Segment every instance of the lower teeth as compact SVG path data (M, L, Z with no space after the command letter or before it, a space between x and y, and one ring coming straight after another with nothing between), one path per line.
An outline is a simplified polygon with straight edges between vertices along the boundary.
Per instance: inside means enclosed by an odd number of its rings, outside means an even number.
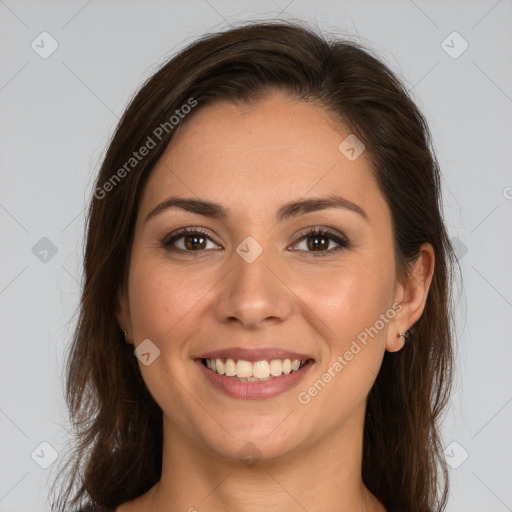
M274 376L270 376L265 378L247 377L243 377L233 376L231 377L238 379L239 381L246 382L266 381L269 380L276 378L278 378Z

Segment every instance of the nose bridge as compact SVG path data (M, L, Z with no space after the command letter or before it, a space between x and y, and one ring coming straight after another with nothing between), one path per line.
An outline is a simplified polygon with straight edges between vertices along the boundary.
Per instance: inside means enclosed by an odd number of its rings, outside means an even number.
M216 302L216 315L220 321L235 320L248 327L255 327L267 319L284 320L291 312L290 294L277 276L276 263L272 250L263 248L253 237L247 237L238 246L232 255L232 269L228 274L223 288Z

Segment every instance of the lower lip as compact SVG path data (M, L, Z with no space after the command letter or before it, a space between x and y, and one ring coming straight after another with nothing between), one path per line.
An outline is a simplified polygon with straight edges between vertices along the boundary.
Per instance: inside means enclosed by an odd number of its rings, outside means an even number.
M257 382L244 382L232 377L228 377L219 374L209 369L198 359L194 360L201 371L209 381L213 385L228 395L234 398L253 399L262 399L274 397L296 386L309 370L314 363L311 359L299 370L273 378L269 380Z

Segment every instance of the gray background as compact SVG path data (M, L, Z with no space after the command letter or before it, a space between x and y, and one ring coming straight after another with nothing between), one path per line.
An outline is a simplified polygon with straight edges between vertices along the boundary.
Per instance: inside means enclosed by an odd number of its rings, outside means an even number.
M63 358L74 324L80 285L84 210L105 145L132 93L164 59L204 32L219 30L244 19L302 18L333 34L346 34L376 50L383 60L404 79L430 124L443 174L446 222L460 254L464 286L457 298L458 367L453 398L442 430L452 481L448 511L512 511L512 371L512 329L512 239L510 230L512 218L512 1L506 0L451 2L416 0L392 1L245 1L199 0L184 2L99 1L35 2L0 0L0 100L1 104L0 271L1 345L0 370L0 512L47 511L47 489L59 461L52 463L53 449L62 456L66 446L67 417L63 397ZM50 51L52 42L44 31L57 41L58 49L44 60L39 53Z

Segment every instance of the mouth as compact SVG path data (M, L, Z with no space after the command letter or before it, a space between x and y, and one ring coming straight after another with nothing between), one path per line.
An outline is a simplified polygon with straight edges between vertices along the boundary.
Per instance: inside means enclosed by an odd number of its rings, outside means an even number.
M244 359L224 358L200 358L199 361L208 369L214 373L243 382L263 382L281 377L299 371L309 362L313 362L312 358L303 360L295 359L272 359L268 360L264 359L252 362Z
M253 350L242 354L240 350L235 352L245 356L237 358L232 351L232 357L227 357L221 352L206 354L208 357L195 358L194 362L210 386L233 398L244 399L265 399L274 397L296 386L305 376L315 363L314 359L305 355L282 351L273 351L270 358L264 358L270 352Z

